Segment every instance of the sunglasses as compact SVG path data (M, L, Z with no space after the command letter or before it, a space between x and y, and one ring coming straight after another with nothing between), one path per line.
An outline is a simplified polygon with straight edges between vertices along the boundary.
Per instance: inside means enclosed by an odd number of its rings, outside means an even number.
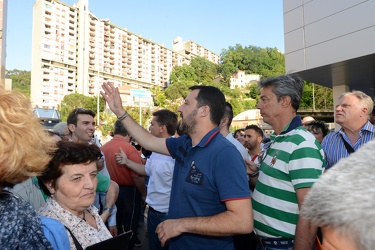
M82 108L76 108L74 112L74 114L81 113L82 112L86 112L86 109Z
M265 159L267 155L268 150L270 147L272 143L270 140L269 142L268 142L263 145L263 149L262 150L258 155L258 168L259 168Z

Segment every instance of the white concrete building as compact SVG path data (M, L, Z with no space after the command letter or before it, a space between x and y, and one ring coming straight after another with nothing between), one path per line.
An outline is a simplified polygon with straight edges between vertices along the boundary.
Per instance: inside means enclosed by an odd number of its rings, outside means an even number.
M299 1L291 0L283 0L284 21L286 73L297 73L304 79L328 87L333 87L334 98L335 102L341 93L352 90L361 90L374 98L375 86L375 20L374 16L375 0L303 0Z
M245 74L245 71L241 70L237 70L232 76L230 79L230 88L232 89L239 88L243 88L248 84L251 82L256 81L256 82L259 81L261 76L257 74Z

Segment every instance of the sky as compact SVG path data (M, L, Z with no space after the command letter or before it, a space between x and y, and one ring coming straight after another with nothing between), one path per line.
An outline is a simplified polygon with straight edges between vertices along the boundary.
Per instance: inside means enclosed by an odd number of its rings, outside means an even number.
M101 19L109 19L111 23L159 44L171 49L173 39L179 36L185 41L191 40L219 55L223 50L235 45L267 47L276 48L284 53L284 40L282 0L197 0L183 1L161 0L89 0L89 11ZM31 70L32 30L33 6L36 0L8 0L7 37L7 46L6 69ZM79 0L63 0L61 1L71 6Z

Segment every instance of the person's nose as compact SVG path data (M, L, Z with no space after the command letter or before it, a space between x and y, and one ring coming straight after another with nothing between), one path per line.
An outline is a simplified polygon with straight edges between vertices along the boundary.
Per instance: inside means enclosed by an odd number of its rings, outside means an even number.
M95 179L97 178L91 178L91 176L89 176L84 179L86 180L85 187L88 189L92 189L96 188L96 183L97 183Z

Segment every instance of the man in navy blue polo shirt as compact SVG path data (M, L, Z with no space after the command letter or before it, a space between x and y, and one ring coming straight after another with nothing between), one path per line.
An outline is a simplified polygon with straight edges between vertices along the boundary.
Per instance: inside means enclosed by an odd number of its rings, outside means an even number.
M168 217L166 221L159 224L156 231L162 245L169 244L170 249L234 249L232 235L250 233L253 227L252 208L250 198L250 192L247 181L245 162L235 146L220 134L218 126L223 115L225 104L225 98L222 92L215 87L207 86L195 86L190 88L191 92L186 98L184 104L178 109L182 118L181 128L184 134L178 138L157 138L136 123L123 108L118 89L114 87L112 83L104 83L102 95L111 109L129 132L142 146L152 151L172 156L175 160L175 165Z

